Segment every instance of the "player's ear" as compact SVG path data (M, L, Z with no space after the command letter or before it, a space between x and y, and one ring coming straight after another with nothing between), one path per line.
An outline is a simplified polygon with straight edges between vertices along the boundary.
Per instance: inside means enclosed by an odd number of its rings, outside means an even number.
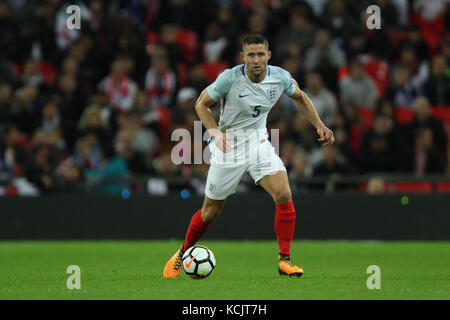
M268 60L271 58L272 54L272 53L269 49L268 51Z
M245 56L243 51L241 51L240 54L241 59L244 61L244 58Z

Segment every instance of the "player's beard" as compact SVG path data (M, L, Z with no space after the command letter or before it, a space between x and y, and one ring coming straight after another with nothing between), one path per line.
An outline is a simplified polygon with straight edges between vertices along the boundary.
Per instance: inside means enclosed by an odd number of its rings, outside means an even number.
M265 73L267 69L267 65L260 65L258 69L254 69L254 67L250 67L249 70L250 73L254 79L258 81L263 81L262 76L266 74Z

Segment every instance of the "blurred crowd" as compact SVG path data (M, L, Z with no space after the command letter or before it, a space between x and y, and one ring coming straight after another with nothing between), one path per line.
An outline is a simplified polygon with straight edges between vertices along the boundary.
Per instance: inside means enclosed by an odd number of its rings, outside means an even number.
M243 37L250 32L267 36L273 55L270 64L281 66L290 72L314 103L321 118L335 132L336 144L324 149L318 144L316 133L286 95L280 98L268 117L268 127L280 130L280 155L292 179L313 175L383 173L401 172L421 176L426 174L449 172L449 127L433 113L434 108L450 108L450 3L446 0L209 0L85 0L81 1L45 0L1 0L0 5L0 174L7 179L23 178L42 192L79 189L88 182L110 178L143 175L164 178L182 177L191 182L187 188L201 190L208 165L175 165L171 160L171 151L178 141L171 141L171 132L177 127L192 130L197 116L194 108L197 97L224 69L242 63L239 54ZM372 17L365 9L372 3L380 7L381 29L368 30L366 21ZM65 22L72 15L65 10L71 4L81 8L81 29L70 30ZM119 182L103 185L104 192L120 192L125 186ZM409 121L398 121L398 110L410 114ZM165 189L155 180L147 185L155 189ZM217 116L218 106L211 111Z

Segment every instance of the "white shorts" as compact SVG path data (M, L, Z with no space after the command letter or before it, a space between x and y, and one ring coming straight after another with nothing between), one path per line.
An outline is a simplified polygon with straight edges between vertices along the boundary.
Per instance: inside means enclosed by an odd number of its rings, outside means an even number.
M254 143L251 148L247 148L247 152L246 157L238 157L232 161L220 161L224 155L215 145L213 141L209 144L211 155L211 162L207 177L205 191L205 195L209 198L216 200L223 200L235 192L243 174L248 172L256 184L264 177L271 174L274 174L279 171L287 171L282 161L276 153L275 149L266 137L263 141L259 141L257 147Z

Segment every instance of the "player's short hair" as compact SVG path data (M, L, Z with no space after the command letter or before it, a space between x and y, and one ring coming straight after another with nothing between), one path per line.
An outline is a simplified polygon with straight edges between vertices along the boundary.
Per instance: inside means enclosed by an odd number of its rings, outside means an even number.
M244 39L242 45L242 50L244 50L244 47L251 44L264 44L268 50L269 47L267 38L263 35L254 33L252 34L248 34Z

